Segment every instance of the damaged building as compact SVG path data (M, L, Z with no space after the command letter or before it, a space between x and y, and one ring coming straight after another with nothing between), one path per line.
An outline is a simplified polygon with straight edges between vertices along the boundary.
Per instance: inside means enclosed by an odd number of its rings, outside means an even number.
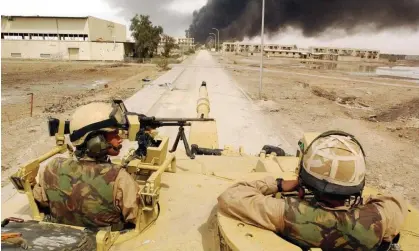
M345 48L323 47L309 47L308 51L311 55L311 58L316 59L324 60L341 61L378 61L380 58L380 51L376 50L363 49L353 48Z
M299 48L295 45L265 44L263 50L266 57L281 57L294 58L320 60L341 61L378 61L380 58L380 51L376 50L349 48L319 47ZM237 53L251 55L254 53L260 53L260 44L243 43L235 42L226 42L222 44L222 49L224 53Z
M247 43L231 42L226 42L222 44L222 51L225 52L246 53L260 53L260 48L261 48L260 44ZM284 51L284 56L286 52L296 50L297 50L297 46L295 45L289 45L269 44L265 44L264 47L264 52L268 54L273 54L274 51Z

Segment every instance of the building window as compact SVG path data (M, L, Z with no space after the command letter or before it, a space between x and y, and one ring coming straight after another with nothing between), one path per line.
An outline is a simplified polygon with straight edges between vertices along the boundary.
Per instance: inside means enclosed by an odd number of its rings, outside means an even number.
M14 40L52 40L56 41L61 40L85 41L88 41L88 35L86 34L67 34L45 33L1 33L1 39Z
M11 57L21 57L21 53L11 53Z
M56 34L45 34L44 39L47 40L58 40L58 35Z
M50 58L51 56L51 54L41 53L40 56L42 58Z

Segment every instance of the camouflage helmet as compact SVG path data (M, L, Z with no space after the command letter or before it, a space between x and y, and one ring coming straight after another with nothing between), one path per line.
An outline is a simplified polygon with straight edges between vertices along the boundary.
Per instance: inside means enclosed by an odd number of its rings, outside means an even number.
M364 152L360 143L351 135L347 133L339 131L330 131L322 134L313 140L309 146L305 149L301 161L300 178L304 184L317 191L326 194L349 196L350 195L361 194L365 184L366 165Z
M83 144L90 133L97 132L97 131L110 132L117 130L116 124L114 126L109 123L103 124L103 127L100 126L96 127L91 125L97 125L104 121L108 121L109 120L114 109L112 104L105 103L99 102L95 102L80 107L76 109L74 113L70 122L70 140L74 146L79 146Z

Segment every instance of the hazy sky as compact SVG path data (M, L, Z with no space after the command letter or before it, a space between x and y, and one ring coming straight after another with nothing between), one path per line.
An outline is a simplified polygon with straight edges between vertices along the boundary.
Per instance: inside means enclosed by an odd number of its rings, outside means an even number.
M184 30L188 28L192 15L192 11L199 8L205 4L207 0L136 0L139 4L138 10L133 9L128 12L126 7L129 0L121 0L117 1L109 0L74 0L70 1L56 0L14 0L12 1L0 1L0 11L2 15L37 15L60 16L85 16L89 15L127 25L127 35L130 35L128 30L129 20L132 16L132 13L147 14L140 12L148 9L149 7L152 23L163 25L167 34L174 36L184 36ZM286 33L267 38L267 42L290 44L296 44L300 47L305 47L317 45L324 46L349 47L357 47L374 49L378 49L383 52L392 53L415 54L419 55L419 32L404 31L399 29L397 30L387 31L376 34L365 33L350 37L335 35L340 33L333 32L334 36L315 38L304 38L299 31L289 30ZM254 42L260 42L260 37L250 39ZM118 8L117 3L120 3L122 7ZM144 4L144 8L140 7Z

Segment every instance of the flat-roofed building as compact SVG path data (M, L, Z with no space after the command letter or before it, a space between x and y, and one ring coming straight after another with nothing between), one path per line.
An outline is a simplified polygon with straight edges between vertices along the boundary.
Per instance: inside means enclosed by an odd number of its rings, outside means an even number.
M338 61L378 61L380 57L380 51L376 50L365 49L353 48L347 48L325 47L309 47L309 50L312 55L316 57L327 57L328 60L331 57Z
M1 16L1 34L2 58L43 59L74 60L123 60L126 53L123 44L127 42L126 31L126 26L124 25L90 16L80 17L36 16Z
M222 45L222 51L225 52L246 53L260 53L261 49L260 51L261 46L260 44L250 43L228 42L224 42ZM282 50L297 50L297 46L295 45L290 45L270 44L266 44L265 43L264 48L265 53L273 51Z

